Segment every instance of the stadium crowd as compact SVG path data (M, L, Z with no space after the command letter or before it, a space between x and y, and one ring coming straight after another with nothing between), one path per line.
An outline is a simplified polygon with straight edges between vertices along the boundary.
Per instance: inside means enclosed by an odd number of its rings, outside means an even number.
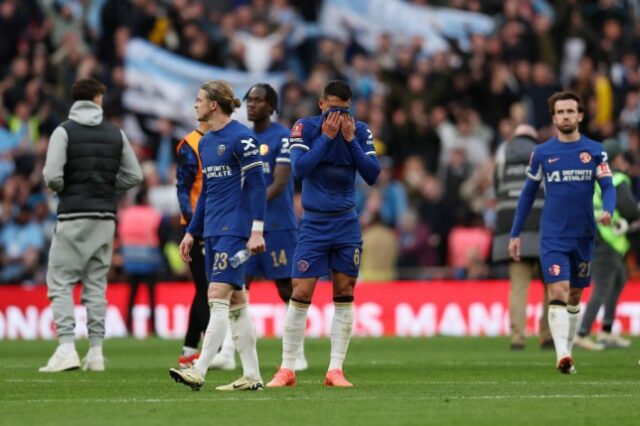
M387 34L379 35L375 52L369 52L352 37L347 42L325 35L318 23L322 0L0 0L0 283L43 282L55 216L56 201L43 184L42 172L49 136L64 117L71 103L70 88L75 79L93 76L104 82L108 89L103 108L108 118L124 128L143 167L150 205L164 216L159 231L164 259L160 279L187 278L187 270L176 254L181 235L175 191L175 147L180 137L170 119L154 119L127 111L122 103L125 90L124 56L129 39L142 38L175 53L209 65L254 72L285 71L288 77L281 90L279 120L290 127L297 118L316 114L318 93L327 81L336 78L347 80L354 90L354 110L359 119L368 122L374 135L383 171L375 187L361 190L357 196L364 237L363 280L505 277L505 268L490 263L491 230L495 219L494 168L493 154L499 143L509 138L517 124L532 123L544 140L552 134L546 98L563 87L581 94L586 104L582 133L597 140L618 139L631 163L635 194L640 200L640 7L635 1L607 0L549 2L545 0L411 0L416 5L444 7L487 14L496 24L491 34L470 34L468 46L449 39L450 50L425 55L419 36L402 42ZM125 281L118 243L109 279ZM128 194L121 198L121 208L134 204L135 194ZM640 253L640 242L634 241L633 253Z

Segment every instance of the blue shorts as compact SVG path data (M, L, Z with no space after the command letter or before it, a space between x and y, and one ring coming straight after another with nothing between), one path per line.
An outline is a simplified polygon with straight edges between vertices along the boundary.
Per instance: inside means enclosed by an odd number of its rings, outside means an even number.
M545 238L540 239L540 262L543 275L544 283L549 284L561 281L569 281L571 287L578 288L585 288L589 286L591 281L591 261L593 257L594 245L594 238L559 238L555 239Z
M236 253L246 248L247 239L234 236L221 236L217 237L205 237L205 265L208 282L225 283L230 284L240 290L245 284L246 262L234 270L229 263L229 259Z
M264 236L266 244L266 252L257 255L251 256L247 262L246 271L247 275L254 277L262 277L269 280L286 279L291 278L291 262L296 241L296 229L291 230L269 231L265 231Z
M359 219L356 212L352 209L344 213L333 215L305 211L300 224L298 240L295 248L292 267L292 278L317 278L328 274L330 270L340 272L353 277L358 277L362 248L362 239Z

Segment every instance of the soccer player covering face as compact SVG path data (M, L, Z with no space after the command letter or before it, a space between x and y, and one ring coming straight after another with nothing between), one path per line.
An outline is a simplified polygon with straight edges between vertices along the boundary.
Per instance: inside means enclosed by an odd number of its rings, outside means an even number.
M380 166L375 152L372 134L365 123L356 120L349 113L351 88L342 81L331 81L325 86L319 102L322 115L301 119L294 126L291 133L291 157L293 173L302 179L302 203L304 210L292 264L293 293L286 313L283 340L283 359L279 370L267 386L272 387L295 386L295 361L304 337L308 310L318 278L331 272L332 276L335 309L330 331L331 343L330 363L325 380L326 386L351 387L351 383L345 379L342 368L352 332L354 289L359 270L362 243L360 226L355 209L355 181L356 170L369 185L374 184L380 172Z
M203 237L205 241L205 260L209 283L208 296L210 311L210 319L203 341L201 354L193 367L182 370L172 368L169 373L173 379L197 390L202 386L210 363L224 339L228 322L243 366L243 377L228 385L215 388L224 391L247 390L263 390L263 385L259 370L254 329L248 314L246 296L243 290L245 278L245 266L232 267L230 261L231 256L246 248L253 254L265 252L265 244L263 235L266 194L258 145L251 130L230 117L233 112L240 104L228 83L219 80L205 82L199 90L195 105L199 120L206 119L210 129L200 140L199 153L203 169L203 187L192 218L180 246L180 257L187 262L191 261L190 253L195 237Z
M260 144L260 151L263 163L264 180L267 187L267 208L265 220L265 237L267 252L253 256L247 262L246 290L249 290L250 283L258 277L274 280L280 297L285 303L289 303L292 291L291 272L291 262L296 239L296 220L293 208L293 180L291 174L291 162L289 152L289 129L282 125L271 121L271 115L277 111L278 98L274 89L269 84L256 84L245 95L248 119L254 123L254 133ZM229 332L225 339L221 350L212 361L211 368L230 369L235 367L234 344ZM307 368L307 364L301 344L301 349L296 359L295 369L299 371Z
M509 254L516 261L520 261L520 234L540 183L544 181L545 199L541 220L540 262L549 297L549 324L557 355L556 366L559 371L566 374L576 373L572 356L573 341L576 331L582 290L590 285L590 271L596 231L593 202L596 179L600 186L603 198L603 211L598 220L605 225L610 225L616 201L616 195L607 161L607 156L601 144L579 134L579 124L583 117L582 101L575 93L561 92L553 95L548 101L557 136L536 147L532 155L527 172L528 177L520 197L511 232Z

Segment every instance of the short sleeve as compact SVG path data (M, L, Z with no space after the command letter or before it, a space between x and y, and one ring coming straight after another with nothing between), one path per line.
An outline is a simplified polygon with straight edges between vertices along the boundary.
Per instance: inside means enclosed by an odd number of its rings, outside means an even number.
M527 176L531 179L538 182L542 180L543 174L542 166L541 155L537 147L531 154L528 166L526 172Z
M290 153L290 139L289 135L283 132L280 136L279 141L279 147L278 152L276 158L276 163L291 164Z
M598 154L595 159L596 163L596 178L613 177L609 167L608 162L608 156L605 150L600 150L599 156Z
M302 120L298 120L292 128L290 137L289 142L289 149L302 149L306 151L309 151L308 141L305 140L305 124Z
M365 123L359 122L356 130L357 132L357 138L366 155L376 156L375 146L374 141L374 137L371 131Z
M262 166L262 162L260 154L259 143L253 136L246 134L244 136L240 136L234 145L234 152L239 161L241 168L243 172L253 167Z

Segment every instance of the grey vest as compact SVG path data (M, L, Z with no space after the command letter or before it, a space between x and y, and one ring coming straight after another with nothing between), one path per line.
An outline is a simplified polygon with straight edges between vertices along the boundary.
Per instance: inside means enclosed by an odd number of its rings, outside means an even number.
M104 219L115 219L116 205L115 187L117 173L120 167L123 145L122 135L119 129L113 125L105 121L96 126L87 126L68 120L60 125L66 130L68 136L67 159L64 169L64 189L60 194L60 203L58 209L58 220L68 220L81 218Z
M495 180L497 200L497 214L494 233L494 241L493 260L504 260L508 259L507 247L511 229L519 197L526 180L526 171L530 157L536 145L535 141L529 137L521 136L515 138L498 149ZM539 252L539 226L544 200L544 193L541 186L538 192L530 213L525 223L521 236L522 244L521 251L523 257L537 257Z

